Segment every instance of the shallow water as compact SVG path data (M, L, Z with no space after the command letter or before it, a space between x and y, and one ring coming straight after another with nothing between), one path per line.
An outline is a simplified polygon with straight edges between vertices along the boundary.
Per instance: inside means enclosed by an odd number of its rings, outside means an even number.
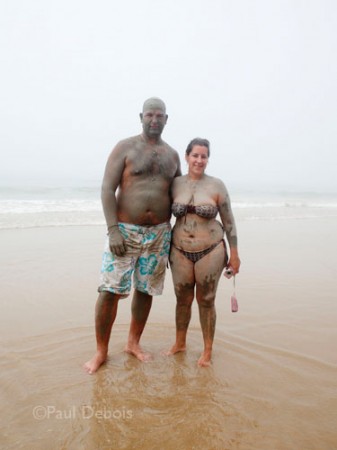
M93 315L102 242L100 229L80 227L2 231L2 252L0 256L1 301L0 306L1 334L0 366L1 394L0 449L16 449L142 449L271 450L335 450L337 446L337 380L336 327L337 317L336 294L336 266L337 242L335 237L336 221L323 219L314 221L240 222L242 270L236 281L240 312L231 314L229 301L233 283L221 279L217 297L217 324L212 367L200 369L196 364L203 346L196 305L194 306L186 353L167 358L161 352L170 348L174 338L174 298L169 271L163 296L155 299L142 342L144 348L154 356L150 363L141 363L123 352L128 332L130 298L121 303L112 335L108 362L93 377L84 373L82 366L95 350Z
M336 366L315 358L261 344L218 330L212 368L198 368L196 363L201 347L200 330L196 327L190 329L187 353L169 357L162 355L162 351L172 338L174 328L151 324L151 331L144 340L144 345L152 350L153 360L142 364L122 351L128 329L125 325L116 326L113 335L113 350L107 363L95 376L85 375L80 367L93 341L92 330L87 328L69 329L26 339L20 344L12 342L11 350L2 352L1 358L2 386L1 403L5 412L1 425L1 448L12 449L159 449L187 448L192 449L309 449L331 450L336 448L336 435L332 426L337 418L336 377Z

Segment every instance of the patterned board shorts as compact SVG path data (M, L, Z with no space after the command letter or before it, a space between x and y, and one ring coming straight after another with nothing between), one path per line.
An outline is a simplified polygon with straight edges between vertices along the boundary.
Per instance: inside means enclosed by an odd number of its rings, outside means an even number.
M164 281L170 248L171 234L171 227L170 223L164 223L152 226L143 226L124 223L119 223L119 229L126 242L127 250L123 256L116 256L110 251L109 244L109 238L106 239L101 268L99 292L106 291L120 295L122 298L129 296L131 289L131 279L133 274L133 287L137 290L152 295L160 295L163 290Z

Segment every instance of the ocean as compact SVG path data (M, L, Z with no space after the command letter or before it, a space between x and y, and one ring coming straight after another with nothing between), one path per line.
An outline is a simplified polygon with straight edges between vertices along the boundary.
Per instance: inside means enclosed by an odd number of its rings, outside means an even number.
M105 221L103 215L100 197L100 185L88 186L82 185L69 187L63 186L54 186L22 187L18 188L12 187L0 187L0 229L28 228L37 227L56 227L86 225L104 225ZM278 191L267 192L250 190L238 190L230 193L233 211L236 218L242 220L268 220L324 218L337 216L337 193L326 193Z
M163 295L154 298L150 316L141 341L144 350L153 356L150 362L142 363L124 352L130 321L131 296L119 302L117 318L112 330L107 363L92 377L83 370L83 365L95 352L94 313L105 232L99 184L67 187L1 188L0 193L0 231L1 243L0 266L0 380L1 384L0 403L4 412L0 425L0 448L8 450L149 449L308 450L331 450L337 448L337 355L336 256L337 194L307 192L229 190L238 229L241 268L234 284L240 310L233 315L230 308L230 299L234 288L233 281L221 276L216 297L217 319L212 364L208 369L197 366L203 345L197 302L194 301L186 352L169 357L162 353L172 347L175 337L175 298L171 272L167 270Z

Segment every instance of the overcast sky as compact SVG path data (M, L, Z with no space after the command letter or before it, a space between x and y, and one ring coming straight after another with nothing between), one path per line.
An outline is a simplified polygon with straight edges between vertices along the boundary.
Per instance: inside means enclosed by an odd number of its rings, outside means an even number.
M337 0L94 0L12 0L1 2L0 23L1 54L0 89L1 120L0 149L1 153L0 184L58 183L62 184L100 182L109 151L121 139L141 132L139 117L143 101L150 96L159 96L166 102L169 119L162 137L183 156L187 143L197 135L211 140L211 158L207 173L220 177L230 188L251 187L337 191Z

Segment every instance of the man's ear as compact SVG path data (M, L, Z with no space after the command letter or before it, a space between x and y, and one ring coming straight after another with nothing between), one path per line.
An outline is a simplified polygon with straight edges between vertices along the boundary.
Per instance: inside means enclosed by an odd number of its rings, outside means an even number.
M143 115L141 112L139 115L141 121L141 123L143 119Z

